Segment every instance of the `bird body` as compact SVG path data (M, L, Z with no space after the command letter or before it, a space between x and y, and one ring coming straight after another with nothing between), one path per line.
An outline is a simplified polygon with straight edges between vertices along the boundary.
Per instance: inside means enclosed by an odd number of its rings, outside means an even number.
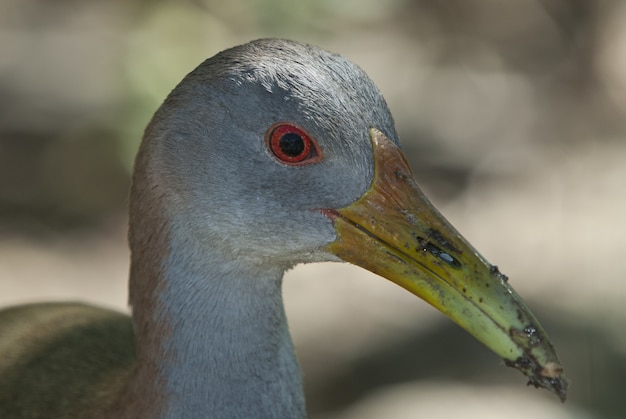
M8 308L0 312L0 398L0 418L67 418L96 417L120 392L134 364L135 358L132 325L127 315L79 303L43 303Z
M440 215L418 189L400 148L393 120L382 95L362 70L342 57L309 45L283 40L258 40L223 52L201 64L172 91L148 125L136 159L130 202L129 242L131 251L129 294L132 317L84 305L65 303L13 307L0 313L0 417L23 418L64 417L167 418L200 417L225 418L300 418L306 416L301 376L288 328L281 293L283 272L299 263L343 260L360 265L390 279L431 303L524 373L537 385L548 387L563 396L566 386L554 350L533 316L496 268L486 262ZM522 331L531 324L542 341L539 345ZM36 377L47 377L40 387Z

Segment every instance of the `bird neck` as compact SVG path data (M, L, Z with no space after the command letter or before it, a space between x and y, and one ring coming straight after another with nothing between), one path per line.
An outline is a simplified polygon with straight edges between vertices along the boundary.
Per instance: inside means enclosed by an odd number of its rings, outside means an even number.
M241 417L296 418L306 416L300 371L287 325L281 293L282 271L265 268L256 270L231 262L215 248L193 248L193 240L177 233L169 226L156 230L162 232L139 252L134 252L131 267L130 293L137 348L137 368L126 397L136 401L127 403L139 412L150 412L149 417L169 418L192 417Z

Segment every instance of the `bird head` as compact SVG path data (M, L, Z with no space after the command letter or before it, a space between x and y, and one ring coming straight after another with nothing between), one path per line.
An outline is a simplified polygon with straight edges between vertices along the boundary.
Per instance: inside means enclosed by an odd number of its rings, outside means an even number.
M430 203L418 186L400 146L391 113L376 86L361 69L344 58L312 46L283 40L260 40L222 52L194 69L170 94L147 129L139 156L151 155L140 168L168 197L167 215L176 225L177 231L194 244L194 252L221 252L223 257L249 269L286 269L298 263L341 260L356 264L390 280L430 303L527 376L532 384L550 389L564 399L567 387L558 358L541 325L498 269L483 258Z

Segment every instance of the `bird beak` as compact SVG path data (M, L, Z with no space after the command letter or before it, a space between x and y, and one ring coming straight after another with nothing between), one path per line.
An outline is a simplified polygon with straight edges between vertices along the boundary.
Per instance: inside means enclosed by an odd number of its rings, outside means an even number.
M499 272L497 267L488 263L431 204L417 185L404 155L400 149L379 130L372 128L370 132L374 158L374 178L369 190L353 204L343 208L322 211L333 220L338 238L326 248L344 260L362 267L388 279L426 301L450 318L501 357L507 365L515 367L529 377L529 383L537 387L544 387L554 392L564 401L568 384L555 351L542 327L523 301L507 282L507 277Z

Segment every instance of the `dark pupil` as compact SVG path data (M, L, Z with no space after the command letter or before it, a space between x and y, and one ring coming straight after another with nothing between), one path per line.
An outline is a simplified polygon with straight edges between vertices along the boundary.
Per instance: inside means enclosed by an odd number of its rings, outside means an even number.
M299 155L304 151L305 147L304 141L300 135L295 133L287 133L281 137L280 141L279 146L282 152L286 155L290 157L294 157Z

